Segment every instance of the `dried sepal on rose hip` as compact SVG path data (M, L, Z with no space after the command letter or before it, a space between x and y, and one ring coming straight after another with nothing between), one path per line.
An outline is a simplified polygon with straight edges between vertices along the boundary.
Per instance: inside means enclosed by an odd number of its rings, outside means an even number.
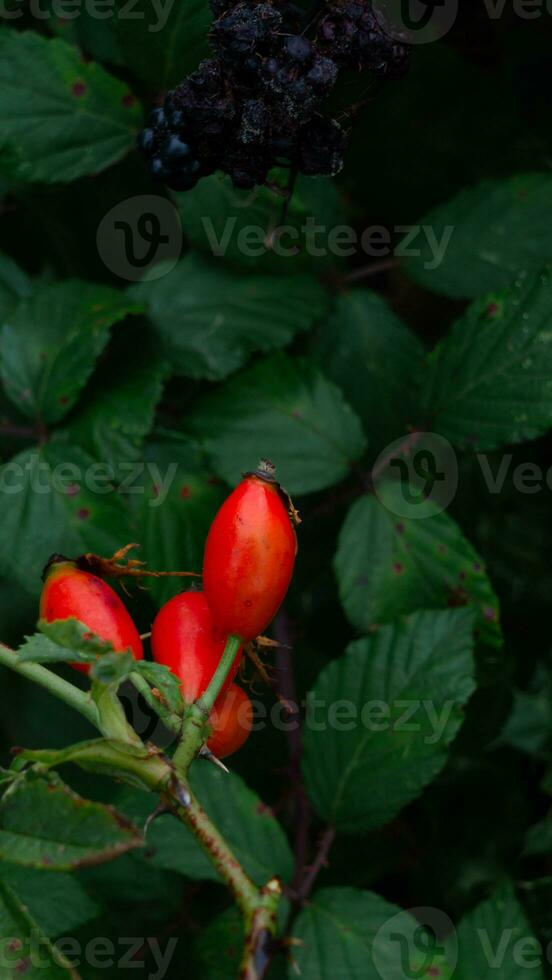
M44 583L40 600L40 617L48 622L61 621L74 618L85 624L92 633L111 644L116 652L131 651L136 660L143 660L143 647L139 633L123 602L114 590L97 575L79 568L77 562L59 555L53 555L43 573ZM72 667L84 673L90 673L90 664L73 663Z
M297 542L294 525L299 520L291 502L276 480L274 466L264 459L255 472L248 473L226 500L215 517L206 542L203 573L204 591L216 629L225 635L235 635L246 643L261 634L273 619L285 596L292 577L297 550Z

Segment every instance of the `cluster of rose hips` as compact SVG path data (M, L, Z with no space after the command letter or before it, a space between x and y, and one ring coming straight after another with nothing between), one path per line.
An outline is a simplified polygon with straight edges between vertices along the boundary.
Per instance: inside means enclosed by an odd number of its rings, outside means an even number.
M200 178L219 170L230 175L235 186L245 189L264 184L272 167L285 165L308 175L334 175L341 169L348 138L340 123L324 111L324 103L344 69L366 70L377 78L399 77L407 68L409 48L391 37L380 15L373 12L371 0L344 0L325 5L313 18L287 0L210 0L215 17L210 36L214 55L167 95L163 108L154 109L137 143L147 158L150 172L176 191L192 189Z
M206 746L217 758L224 758L239 749L249 735L253 719L252 705L246 693L234 681L245 645L260 635L274 617L287 591L294 567L297 545L287 498L275 480L273 466L264 460L256 472L248 474L226 500L215 517L206 542L203 571L203 591L188 591L175 596L161 608L152 625L151 648L154 660L170 669L180 680L184 700L190 704L198 700L207 689L219 664L229 636L239 638L240 646L209 718L211 733ZM40 617L49 622L74 618L83 623L93 634L111 643L115 651L130 651L138 661L144 657L142 642L135 625L119 596L99 576L78 567L77 562L61 558L50 563L46 571L40 606ZM88 674L89 664L73 664Z

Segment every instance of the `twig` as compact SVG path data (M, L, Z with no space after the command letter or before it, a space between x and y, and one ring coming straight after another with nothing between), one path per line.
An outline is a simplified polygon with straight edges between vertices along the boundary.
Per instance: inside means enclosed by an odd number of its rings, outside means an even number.
M372 469L370 473L370 482L372 489L376 482L389 465L391 461L401 455L408 456L423 434L419 431L415 430L407 434L403 440L379 460L379 462Z
M3 436L18 438L37 438L37 430L31 426L23 426L14 424L10 422L0 423L0 435Z
M399 261L396 257L391 257L362 267L358 269L354 269L343 276L342 283L347 285L364 279L388 270L395 268L399 265Z
M298 891L298 898L302 903L309 897L318 876L323 867L327 864L328 855L335 838L336 832L332 826L328 826L321 837L319 847L314 861L304 878Z
M276 617L274 630L279 646L277 652L277 665L282 696L294 709L296 725L288 725L287 733L290 761L289 769L294 810L293 821L295 828L294 850L295 862L295 871L292 888L296 889L302 880L308 852L309 834L311 823L311 806L303 783L301 763L303 745L296 687L294 678L291 655L292 635L291 621L283 608Z

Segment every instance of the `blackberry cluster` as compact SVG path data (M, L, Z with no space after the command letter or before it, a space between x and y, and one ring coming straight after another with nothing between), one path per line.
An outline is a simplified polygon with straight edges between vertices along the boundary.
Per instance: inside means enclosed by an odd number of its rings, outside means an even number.
M367 3L351 1L346 3L335 3L326 7L324 16L319 29L318 42L321 51L327 50L339 65L345 67L353 67L368 71L377 77L397 78L404 74L408 67L410 49L408 45L398 42L391 37L381 19Z
M210 37L214 55L167 95L163 108L154 109L137 143L147 158L150 172L176 191L192 189L199 179L218 170L228 173L236 187L246 189L263 184L273 166L284 165L309 175L334 175L341 169L348 138L338 122L323 113L322 106L344 68L364 69L379 77L400 75L406 66L409 50L391 39L373 13L369 0L347 0L324 7L323 15L312 24L312 40L306 37L305 13L287 0L210 0L215 17Z

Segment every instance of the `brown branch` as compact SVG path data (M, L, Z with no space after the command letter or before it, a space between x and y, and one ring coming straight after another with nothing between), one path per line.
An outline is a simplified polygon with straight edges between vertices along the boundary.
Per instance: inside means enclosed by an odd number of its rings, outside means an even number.
M290 761L289 770L294 811L293 820L295 831L294 847L295 871L292 888L296 890L303 878L308 853L309 837L312 816L310 803L303 782L301 763L303 744L297 694L290 650L293 638L291 621L283 608L276 617L274 630L276 638L280 645L277 652L277 666L282 697L292 706L296 724L288 726L287 735Z
M304 878L298 891L298 898L303 903L310 895L319 873L327 864L328 855L336 836L336 831L332 826L328 826L322 835L317 853L314 861Z
M369 264L358 269L354 269L343 276L342 283L346 285L363 280L379 273L398 267L399 261L395 256Z
M423 433L419 431L412 431L405 436L403 440L379 460L378 464L371 469L370 476L370 481L372 489L378 479L385 471L393 459L400 455L408 456L415 447Z
M33 439L37 438L38 432L34 427L17 425L8 421L6 422L0 423L0 435L3 436L17 438L28 438Z

